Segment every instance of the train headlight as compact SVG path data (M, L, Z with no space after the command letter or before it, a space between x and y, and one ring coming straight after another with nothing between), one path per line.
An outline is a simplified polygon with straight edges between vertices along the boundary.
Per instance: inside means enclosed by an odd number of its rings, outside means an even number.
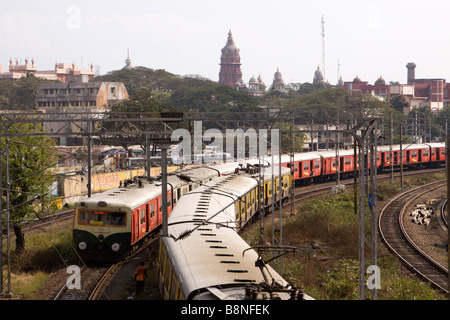
M111 249L115 252L116 252L120 249L120 245L118 243L114 243L113 245L112 243Z
M79 249L81 250L85 250L87 246L86 242L80 242L78 245Z

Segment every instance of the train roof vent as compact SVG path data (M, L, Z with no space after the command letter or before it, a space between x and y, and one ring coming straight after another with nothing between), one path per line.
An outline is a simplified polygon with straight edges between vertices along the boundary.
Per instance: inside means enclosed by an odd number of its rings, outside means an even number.
M238 279L236 278L232 281L240 283L255 283L256 281L252 279Z
M248 273L248 270L242 269L228 269L227 272L232 273Z
M234 257L234 254L220 253L216 253L215 256L228 257Z

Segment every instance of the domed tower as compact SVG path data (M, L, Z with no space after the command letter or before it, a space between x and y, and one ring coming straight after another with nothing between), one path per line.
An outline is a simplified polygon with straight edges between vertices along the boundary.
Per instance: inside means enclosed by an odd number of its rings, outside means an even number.
M274 77L272 85L272 89L275 90L280 91L284 91L285 89L284 84L285 86L281 72L280 73L279 68L277 68L277 70L275 74L274 73Z
M384 79L383 79L381 75L376 81L374 84L377 85L386 85L386 83Z
M317 69L314 74L313 83L323 83L324 81L324 77L322 72L319 67L318 65Z
M246 86L245 85L242 79L242 75L240 59L240 50L235 46L232 34L230 29L226 45L221 51L222 52L221 59L219 77L219 83L229 85L233 87L238 89Z

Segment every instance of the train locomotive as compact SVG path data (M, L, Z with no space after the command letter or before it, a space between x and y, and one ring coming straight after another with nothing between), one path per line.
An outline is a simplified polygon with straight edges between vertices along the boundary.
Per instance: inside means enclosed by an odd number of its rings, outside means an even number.
M182 197L179 201L179 205L173 210L168 220L168 236L160 238L160 249L158 263L158 282L162 298L173 300L219 300L312 299L300 289L290 286L275 270L265 263L260 254L249 246L236 232L254 218L262 207L267 206L273 200L281 200L288 196L291 185L291 170L282 166L281 171L276 167L273 175L267 167L264 173L240 173L214 179ZM269 183L276 183L273 194Z

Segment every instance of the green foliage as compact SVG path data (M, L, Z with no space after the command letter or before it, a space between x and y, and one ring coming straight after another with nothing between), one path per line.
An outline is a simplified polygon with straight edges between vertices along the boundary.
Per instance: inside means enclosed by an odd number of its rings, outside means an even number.
M380 200L385 200L391 197L401 191L401 188L397 182L393 181L386 181L388 182L379 183L377 187L377 199Z
M183 86L173 92L169 100L170 104L175 107L184 107L201 112L210 112L227 111L231 112L254 111L260 111L257 108L260 103L259 99L241 91L239 91L229 86L211 82L199 87L193 87Z
M183 77L173 74L161 69L156 70L144 67L135 67L131 69L124 69L112 71L106 74L106 75L94 77L91 82L101 81L122 82L124 83L130 95L134 94L137 90L142 89L149 91L154 91L170 93L179 88L184 86L193 87L198 87L203 85L206 83L212 83L212 81L197 76Z
M353 300L358 299L359 295L359 267L358 260L348 259L337 260L336 265L337 265L332 271L325 275L323 281L326 292L329 299L344 299Z
M48 82L49 81L38 78L31 74L27 75L13 82L11 81L0 81L0 110L34 110L35 106L35 102L36 96L41 84Z
M323 238L327 240L331 237L335 243L345 246L351 243L356 243L356 234L351 230L357 230L358 218L354 213L353 194L346 192L337 194L333 194L317 199L303 201L299 205L297 214L292 218L288 220L283 229L294 234L298 234L302 238L307 238L316 239Z
M229 86L220 84L198 76L178 76L162 70L154 70L142 67L113 71L101 77L96 77L90 81L123 81L130 95L129 100L112 106L112 111L121 112L151 112L172 111L181 111L194 113L205 112L220 112L216 120L228 118L235 112L246 112L262 114L260 107L261 99L252 96L245 92L239 91ZM204 123L205 129L209 127L217 127L217 123ZM242 119L250 120L254 117L241 115ZM228 123L222 123L224 127Z
M287 105L287 110L294 112L297 115L301 115L300 121L303 122L309 123L311 119L320 119L325 122L328 119L337 119L338 115L338 112L345 110L347 93L343 88L326 88L321 90L316 90L300 95L296 98L290 100Z
M9 139L9 170L11 186L10 199L10 207L20 205L29 200L35 195L43 195L49 192L51 185L54 180L51 173L48 169L52 167L57 161L56 150L52 148L55 144L54 140L46 136L14 136ZM43 133L42 124L23 123L16 123L8 129L12 133ZM36 210L35 204L27 204L19 207L11 211L11 218L14 220L19 220L32 213ZM7 187L6 176L6 168L5 157L2 157L2 180L3 186ZM1 142L1 149L5 151L6 139L2 137ZM5 197L5 189L2 196ZM3 208L7 207L4 203Z
M307 137L305 133L297 133L299 132L291 134L281 134L281 148L284 152L288 153L293 152L301 152L305 141ZM290 123L286 122L281 122L281 129L279 122L274 124L273 128L279 128L281 132L285 131L286 132L293 130Z
M396 95L391 98L391 104L392 108L402 113L404 109L409 107L409 105L404 96L398 95Z
M414 279L408 278L401 278L390 284L386 291L390 294L391 299L396 300L434 300L438 299L438 296L434 290L430 286L430 285Z

